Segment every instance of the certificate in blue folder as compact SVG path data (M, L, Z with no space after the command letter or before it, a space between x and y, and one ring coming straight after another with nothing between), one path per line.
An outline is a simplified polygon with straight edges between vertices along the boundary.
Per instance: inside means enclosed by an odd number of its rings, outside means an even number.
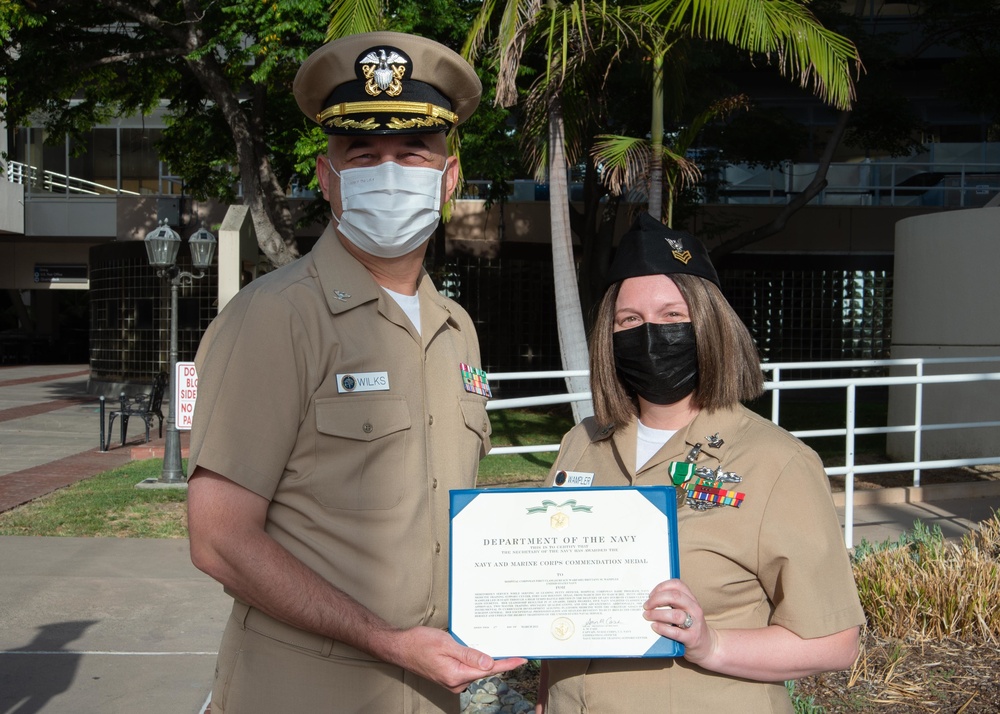
M587 657L682 657L683 645L656 634L642 615L642 605L659 582L679 577L676 489L665 486L648 487L451 490L450 632L460 642L495 657L526 657L532 659Z

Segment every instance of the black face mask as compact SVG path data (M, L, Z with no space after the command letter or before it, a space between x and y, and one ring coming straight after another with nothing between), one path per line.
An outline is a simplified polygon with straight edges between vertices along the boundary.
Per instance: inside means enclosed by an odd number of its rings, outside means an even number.
M613 348L617 372L626 385L644 399L654 404L663 405L676 403L691 393L697 387L698 375L697 349L693 327L690 322L661 324L645 323L641 326L613 333Z

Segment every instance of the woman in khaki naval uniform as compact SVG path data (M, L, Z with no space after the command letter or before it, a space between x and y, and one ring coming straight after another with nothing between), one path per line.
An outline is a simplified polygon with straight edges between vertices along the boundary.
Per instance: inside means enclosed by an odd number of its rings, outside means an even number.
M472 680L518 666L523 660L494 661L486 654L460 645L446 632L448 603L448 492L474 485L479 458L490 448L484 391L466 376L481 371L478 341L471 318L455 303L439 294L421 267L426 245L457 182L457 160L447 155L445 132L468 117L479 101L480 83L474 71L459 55L435 42L410 35L382 32L340 38L315 51L300 69L293 88L301 109L330 133L328 154L317 159L317 175L334 220L309 254L245 287L213 322L197 353L199 392L191 439L189 506L191 550L194 564L221 582L235 601L218 656L212 699L212 714L354 713L379 714L458 712L458 693Z
M591 339L591 381L596 415L567 433L549 479L551 485L559 471L591 472L594 486L676 485L679 494L678 535L681 577L659 583L644 605L644 615L655 632L685 645L684 658L550 660L545 665L537 710L549 714L673 712L793 712L783 681L823 671L850 667L857 655L859 628L864 620L822 463L814 452L785 431L741 406L739 402L761 395L763 384L757 353L748 332L718 289L719 280L703 246L689 234L669 230L645 212L623 238L614 260Z

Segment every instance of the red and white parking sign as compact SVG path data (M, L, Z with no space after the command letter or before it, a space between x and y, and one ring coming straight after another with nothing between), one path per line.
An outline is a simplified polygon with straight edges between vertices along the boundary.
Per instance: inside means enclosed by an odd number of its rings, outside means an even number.
M175 421L177 430L188 430L192 429L192 423L197 392L197 374L194 362L178 362L176 366L174 398L175 410Z

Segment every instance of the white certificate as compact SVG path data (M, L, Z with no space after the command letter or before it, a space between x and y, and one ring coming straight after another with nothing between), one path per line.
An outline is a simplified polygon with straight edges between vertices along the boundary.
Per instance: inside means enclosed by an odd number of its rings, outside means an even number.
M671 657L683 655L683 645L657 635L642 616L643 604L656 584L679 575L677 548L676 491L670 486L627 488L571 488L467 490L451 491L451 572L450 631L457 640L495 657L557 658L576 657Z

